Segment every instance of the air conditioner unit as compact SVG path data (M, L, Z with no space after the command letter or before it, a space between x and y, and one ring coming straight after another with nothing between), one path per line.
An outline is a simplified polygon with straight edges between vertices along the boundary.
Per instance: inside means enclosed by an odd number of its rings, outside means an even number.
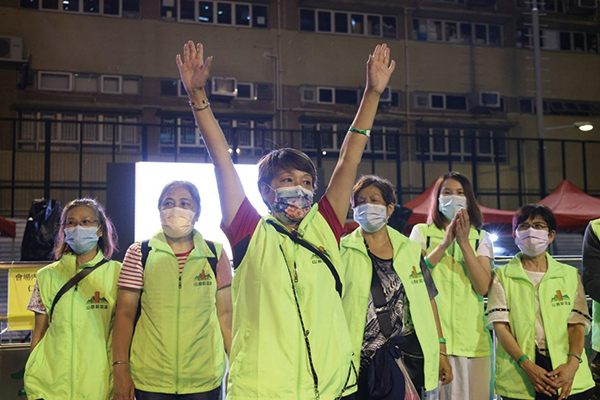
M237 94L237 82L236 78L212 77L212 87L211 94L214 96L235 97Z
M499 92L485 92L481 91L479 95L479 105L481 106L495 108L500 107L501 103L500 101L501 97Z
M6 61L23 62L23 41L21 37L0 36L0 61Z
M576 5L577 3L577 7L581 8L592 9L596 9L597 7L597 0L577 0Z
M392 90L391 86L386 86L380 97L380 102L391 102L392 100Z

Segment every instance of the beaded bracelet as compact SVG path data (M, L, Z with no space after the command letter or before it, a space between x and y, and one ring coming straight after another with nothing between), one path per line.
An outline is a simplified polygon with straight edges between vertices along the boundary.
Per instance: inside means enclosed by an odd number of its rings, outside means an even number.
M448 354L446 352L440 351L440 355L447 357L448 357Z
M371 131L372 130L368 129L363 130L355 128L351 126L348 130L351 132L359 133L364 135L368 137L370 137L371 133Z
M125 361L114 361L112 364L113 368L115 365L122 364L129 364L129 362Z

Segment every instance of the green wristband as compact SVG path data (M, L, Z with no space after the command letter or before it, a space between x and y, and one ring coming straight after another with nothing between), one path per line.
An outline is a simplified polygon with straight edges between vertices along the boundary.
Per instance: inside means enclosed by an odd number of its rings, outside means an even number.
M584 361L583 360L581 357L574 353L568 353L567 356L572 356L578 359L578 360L580 364Z
M439 343L441 344L445 344L447 343L445 338L441 337L443 338L439 338Z
M429 267L427 268L434 269L435 267L435 266L431 264L427 257L424 257L425 264Z
M351 132L359 133L364 135L368 137L370 137L371 133L371 130L367 129L363 130L355 128L351 126L348 130Z
M527 355L523 354L517 361L519 367L521 367L522 362L526 360L529 360L529 357Z

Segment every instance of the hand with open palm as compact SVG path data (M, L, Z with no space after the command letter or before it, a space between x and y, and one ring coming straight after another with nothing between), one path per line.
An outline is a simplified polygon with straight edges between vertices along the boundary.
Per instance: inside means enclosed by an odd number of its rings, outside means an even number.
M203 90L209 75L213 57L212 56L204 60L203 45L199 42L196 46L192 41L188 41L184 46L184 53L183 62L179 53L176 57L176 61L180 74L182 82L190 98L193 98L197 92L202 92Z
M390 61L390 48L385 44L377 45L373 53L369 57L367 64L367 83L366 87L367 91L372 91L378 94L382 94L388 84L391 75L395 69L396 64L394 60Z

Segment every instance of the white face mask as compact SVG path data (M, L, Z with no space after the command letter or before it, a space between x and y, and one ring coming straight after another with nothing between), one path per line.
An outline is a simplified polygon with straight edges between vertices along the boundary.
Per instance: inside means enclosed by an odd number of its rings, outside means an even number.
M160 212L161 223L164 233L171 238L176 239L182 238L190 234L194 227L194 218L196 214L194 211L188 210L178 207L162 210Z
M535 257L544 253L548 247L549 241L549 232L546 230L538 230L531 228L524 231L516 230L515 244L518 246L522 253L530 257Z
M467 200L465 196L457 195L448 195L439 197L438 202L438 209L450 222L455 217L456 213L462 209L467 208Z
M387 222L387 207L383 205L367 203L354 207L354 219L361 227L365 231L371 233L379 231Z

